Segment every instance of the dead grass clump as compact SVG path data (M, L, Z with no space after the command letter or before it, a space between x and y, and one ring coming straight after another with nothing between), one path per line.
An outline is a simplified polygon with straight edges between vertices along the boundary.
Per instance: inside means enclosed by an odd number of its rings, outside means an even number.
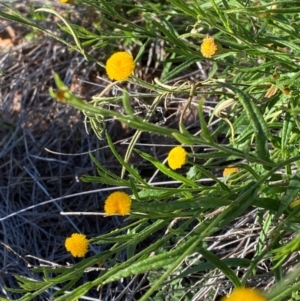
M14 215L0 222L0 254L3 259L0 265L1 276L0 281L1 293L10 299L16 296L4 289L5 286L16 287L15 274L37 279L38 276L30 271L30 266L46 264L50 265L63 264L73 260L64 249L64 239L73 232L84 232L89 236L98 235L114 227L114 220L109 221L99 217L61 216L59 211L102 211L103 194L88 192L100 187L92 184L84 184L77 179L84 173L95 174L88 151L100 149L93 154L101 161L111 160L103 141L99 141L93 134L87 134L83 125L83 116L72 108L58 103L49 97L48 88L53 85L52 71L58 72L68 85L76 78L88 79L94 66L84 66L78 54L71 52L64 46L54 40L41 36L36 40L13 45L0 53L0 69L3 74L0 78L0 167L1 171L0 184L0 217L5 218L12 214ZM77 88L81 88L80 83ZM90 252L98 251L94 249Z

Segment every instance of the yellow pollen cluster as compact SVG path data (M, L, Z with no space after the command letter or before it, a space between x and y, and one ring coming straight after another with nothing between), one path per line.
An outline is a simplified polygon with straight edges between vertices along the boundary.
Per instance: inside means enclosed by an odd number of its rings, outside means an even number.
M261 294L259 290L255 289L247 288L237 288L228 296L223 297L222 296L221 301L267 301L267 299Z
M118 191L109 195L105 201L104 210L107 215L126 215L130 213L131 208L131 204L132 202L130 197L127 193Z
M84 257L88 250L88 241L85 235L77 233L73 233L72 235L65 240L65 246L67 250L68 251L75 257Z
M108 77L112 80L125 80L129 78L133 71L135 67L135 63L131 54L128 53L123 51L124 52L117 52L115 53L107 60L106 65L106 70Z
M224 169L223 173L223 177L225 177L234 173L237 173L239 170L239 168L233 167L228 167Z
M180 146L177 146L172 149L171 150L168 155L168 164L171 169L174 170L181 168L187 161L187 153L184 148Z
M223 49L221 44L215 41L216 40L212 37L207 36L203 41L200 47L200 51L205 58L210 58L214 55L219 54L222 50Z

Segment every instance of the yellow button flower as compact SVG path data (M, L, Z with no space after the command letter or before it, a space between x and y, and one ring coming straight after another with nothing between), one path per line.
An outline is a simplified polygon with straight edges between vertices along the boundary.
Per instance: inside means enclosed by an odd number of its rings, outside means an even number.
M131 204L132 202L130 197L127 193L119 191L118 191L109 195L105 201L104 210L107 215L126 215L130 213L131 208Z
M106 65L106 70L108 77L112 80L125 80L129 78L135 68L135 63L133 59L132 55L126 52L122 51L123 52L117 52L115 53L107 60Z
M267 299L261 294L259 290L255 289L247 288L237 288L228 296L223 297L222 296L221 301L267 301Z
M168 157L168 164L171 169L174 170L181 168L187 161L187 153L184 148L180 146L176 146L169 152Z
M291 93L291 89L287 87L286 87L281 91L286 95L292 94Z
M223 177L225 177L234 173L237 173L239 170L239 168L235 167L228 167L224 169L223 173Z
M77 233L73 233L72 235L65 240L65 248L75 257L84 257L88 250L88 241L85 235Z
M223 49L221 44L215 41L215 40L213 37L207 36L203 41L200 47L200 51L205 58L210 58L214 55L221 53Z
M58 0L62 3L73 3L73 0Z
M61 102L63 103L67 101L66 94L64 93L68 93L68 90L66 89L58 89L55 94L56 94L56 97L57 101Z

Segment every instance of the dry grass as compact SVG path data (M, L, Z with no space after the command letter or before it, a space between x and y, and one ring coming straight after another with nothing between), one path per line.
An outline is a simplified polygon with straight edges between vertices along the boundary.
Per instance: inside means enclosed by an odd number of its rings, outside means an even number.
M103 141L99 141L94 134L86 134L83 122L83 118L76 110L56 102L48 96L48 87L53 85L52 72L58 72L68 85L73 85L73 90L85 89L76 78L88 80L94 68L92 65L84 65L82 58L78 54L69 52L66 47L47 37L37 36L33 42L27 42L21 39L15 40L13 44L1 49L0 60L0 69L3 74L0 79L1 84L0 119L0 167L1 173L0 182L0 212L1 218L18 213L1 221L0 232L0 254L3 259L0 265L0 280L1 294L12 297L3 286L16 287L13 274L34 278L38 277L28 269L36 265L49 265L64 264L73 260L64 250L64 240L71 232L83 232L91 236L105 232L122 222L117 219L104 220L100 217L61 216L59 211L102 211L102 201L104 197L102 192L88 192L100 187L78 181L78 177L87 172L93 175L94 171L88 152L92 149L100 161L109 163L111 159ZM25 29L7 22L2 22L3 36L7 33L7 29L11 29L18 35L26 33Z

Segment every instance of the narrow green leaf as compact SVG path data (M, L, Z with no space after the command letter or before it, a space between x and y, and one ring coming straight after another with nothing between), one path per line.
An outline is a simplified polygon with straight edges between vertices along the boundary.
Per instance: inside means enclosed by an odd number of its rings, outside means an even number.
M212 142L212 138L209 130L205 121L203 111L203 107L205 100L205 98L203 97L199 100L198 109L199 119L201 127L201 134L200 134L203 139L208 142Z
M165 165L158 161L150 155L141 151L137 149L134 150L140 155L140 156L149 161L157 168L162 172L168 176L187 185L187 186L195 188L198 188L198 185L194 182L181 175L180 174L175 172L169 168L165 166Z
M132 264L126 268L114 274L109 277L101 284L102 286L113 281L130 276L139 274L163 268L168 265L174 262L178 256L180 256L192 243L192 242L196 240L195 237L193 237L175 249L149 258L144 259Z
M112 141L108 133L106 133L106 137L110 148L116 158L125 169L139 182L145 185L145 186L149 186L147 182L143 180L140 176L129 164L125 162L121 156L120 156L116 150Z
M171 79L184 70L188 69L186 68L193 64L197 61L198 61L198 57L197 59L193 58L188 58L190 59L185 59L184 62L177 66L173 69L172 70L167 72L161 79L161 82L165 82ZM166 63L168 63L167 61Z
M183 248L179 254L178 258L176 258L167 270L156 282L152 284L150 289L146 292L140 300L141 301L145 301L149 300L149 298L173 272L180 264L186 257L188 255L192 253L201 241L201 237L191 237L187 242L181 246L186 248ZM179 246L177 249L181 249Z
M287 110L285 114L281 132L281 150L283 153L284 154L286 150L287 145L294 126L295 124L294 118L289 110Z
M204 262L196 265L196 266L190 268L181 273L177 276L171 280L166 283L167 284L177 280L178 279L182 279L189 276L190 275L201 272L204 272L208 270L212 270L216 268L216 267L212 262L208 261L209 262ZM229 266L236 267L242 267L247 268L251 265L251 260L242 258L226 258L221 260L226 266L231 267Z
M131 187L127 182L115 180L106 176L105 174L101 174L101 171L98 171L100 175L100 177L95 176L91 176L85 175L81 176L80 179L81 180L86 183L98 183L105 184L113 186L122 186Z
M197 12L197 8L200 10L199 6L196 7L189 2L187 2L183 0L168 0L176 7L177 7L186 14L192 16L196 21L199 16L199 12L198 10ZM201 13L200 15L204 15L204 12L200 11Z
M123 106L125 110L126 114L128 114L130 116L134 115L134 113L130 103L130 100L128 92L124 89L123 88L122 100Z
M211 179L217 183L218 183L221 188L225 191L230 192L230 190L227 185L226 185L219 180L215 175L204 168L202 166L198 165L197 166L198 171L199 171L206 177Z
M262 252L263 248L266 244L266 241L268 238L266 234L267 233L269 233L269 229L273 220L274 215L269 213L267 213L267 216L263 218L262 223L263 221L263 226L259 236L258 242L256 248L254 256L254 258L257 258ZM256 271L256 267L255 269L254 273Z
M285 194L281 199L281 204L274 218L277 219L281 216L281 215L288 207L290 203L294 200L295 200L298 195L300 188L300 170L298 170L294 176L291 179L288 186Z
M235 201L226 209L221 214L225 216L224 217L223 221L220 223L220 227L224 227L234 219L244 212L249 206L251 206L255 199L259 187L257 183L253 182L251 182L245 186L239 194L239 195Z
M52 298L53 297L63 294L66 291L73 288L76 283L81 277L80 273L79 276L76 278L70 280L68 284L67 284L62 288L56 291L52 294Z
M229 21L226 14L223 13L223 11L221 11L220 7L216 4L214 0L210 0L212 4L213 7L217 13L220 19L223 23L224 27L231 33L233 33L233 30L232 29Z
M108 170L98 161L94 155L90 152L89 154L93 162L97 167L99 172L103 173L111 178L114 178L112 179L116 180L122 181L122 179L113 173ZM123 181L125 182L124 179Z
M85 295L93 286L90 282L88 282L78 287L71 292L69 293L67 293L55 299L55 301L77 301L79 300L81 296Z
M241 283L233 270L226 264L221 260L214 254L206 249L202 248L200 248L199 251L203 256L206 259L211 263L217 268L225 274L231 281L234 285L236 287L240 287L241 285Z
M268 138L270 135L268 127L259 108L257 106L248 95L241 90L232 85L225 83L219 82L218 84L227 88L231 90L236 93L248 117L248 119L252 126L255 135L256 149L257 156L261 159L270 162L270 157L268 145Z
M42 281L38 281L32 280L28 278L21 276L16 275L15 277L17 280L21 288L22 288L28 291L35 291L44 287L48 284Z

